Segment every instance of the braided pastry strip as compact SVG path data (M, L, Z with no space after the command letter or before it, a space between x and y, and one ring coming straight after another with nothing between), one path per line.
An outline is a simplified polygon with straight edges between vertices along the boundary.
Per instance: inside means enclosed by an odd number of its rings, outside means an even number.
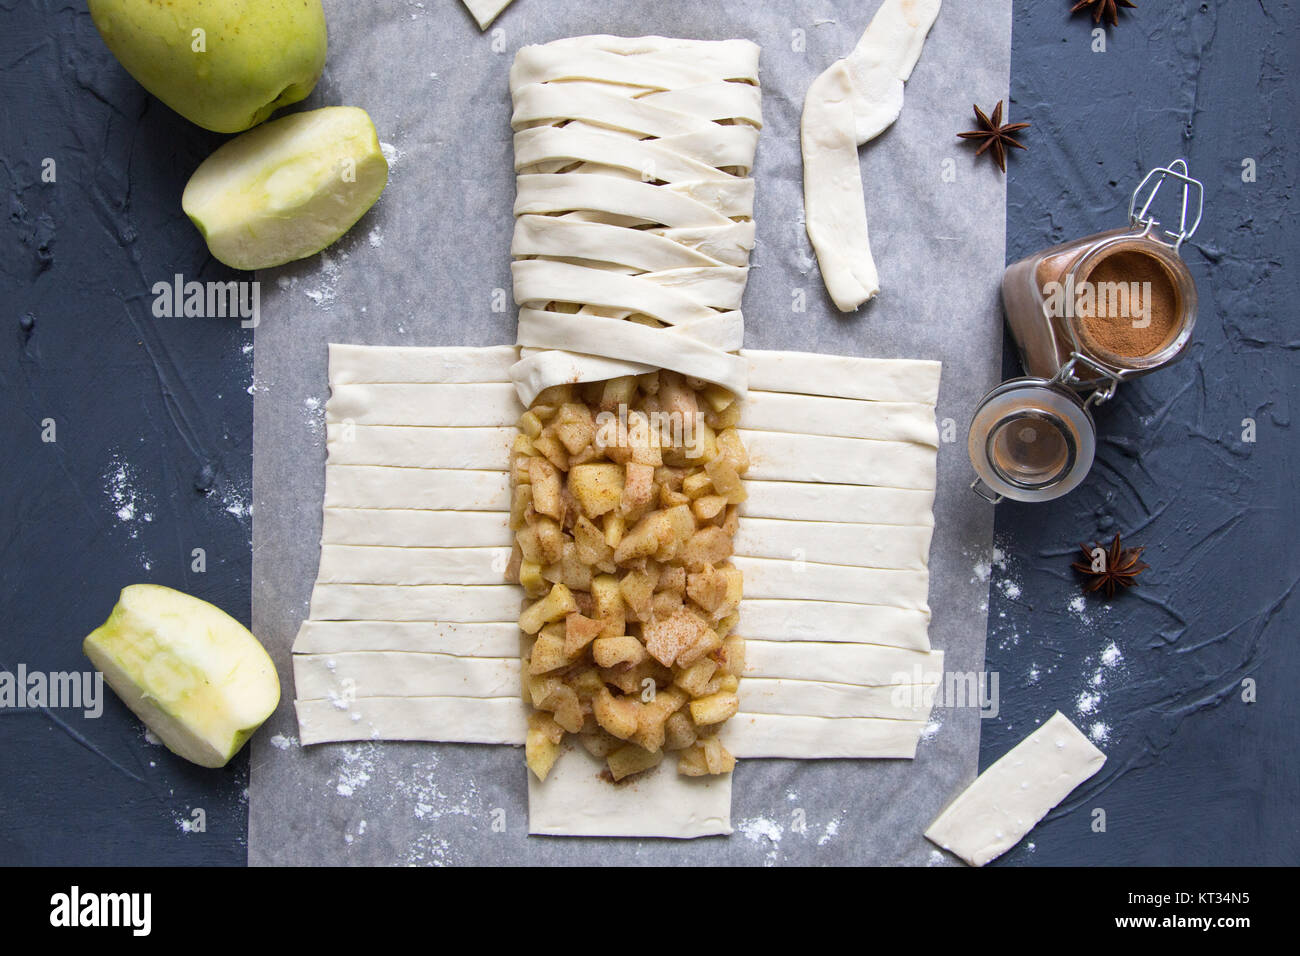
M511 70L517 198L512 246L514 297L520 308L518 342L523 351L510 376L525 407L546 387L669 369L743 393L747 387L747 363L736 354L744 342L741 303L754 241L752 169L761 121L757 45L743 40L712 41L588 36L521 48Z

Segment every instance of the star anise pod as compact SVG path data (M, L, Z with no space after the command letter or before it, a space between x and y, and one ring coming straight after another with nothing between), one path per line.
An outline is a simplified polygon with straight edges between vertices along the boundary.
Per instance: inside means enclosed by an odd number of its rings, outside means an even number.
M980 129L958 134L959 138L984 141L975 154L978 156L991 149L995 160L1002 172L1006 173L1006 158L1008 146L1024 150L1028 148L1012 137L1011 134L1030 127L1030 123L1020 123L1003 125L1003 102L999 101L990 119L976 104L974 110Z
M1095 542L1091 547L1084 544L1079 545L1084 556L1082 561L1075 562L1070 566L1085 577L1084 590L1089 593L1104 591L1108 599L1113 598L1119 589L1136 586L1138 575L1150 567L1139 559L1145 548L1122 548L1121 535L1117 532L1108 549ZM1104 556L1093 557L1096 550L1105 550Z
M1071 9L1071 14L1090 8L1093 14L1094 23L1100 23L1104 17L1113 28L1118 26L1118 7L1136 9L1136 5L1128 0L1078 0Z

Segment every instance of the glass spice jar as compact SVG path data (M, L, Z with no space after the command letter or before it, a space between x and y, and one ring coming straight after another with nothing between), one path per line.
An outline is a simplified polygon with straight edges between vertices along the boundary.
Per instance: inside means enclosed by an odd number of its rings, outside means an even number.
M1009 266L1002 283L1006 321L1027 376L1001 384L979 403L973 417L967 445L977 478L971 488L988 500L1047 501L1077 488L1091 468L1097 438L1090 407L1112 398L1121 382L1164 368L1182 356L1190 344L1197 313L1196 285L1178 250L1200 225L1203 209L1203 185L1189 176L1185 160L1149 172L1131 196L1128 227L1058 245ZM1181 212L1178 231L1162 230L1150 210L1167 179L1182 183Z

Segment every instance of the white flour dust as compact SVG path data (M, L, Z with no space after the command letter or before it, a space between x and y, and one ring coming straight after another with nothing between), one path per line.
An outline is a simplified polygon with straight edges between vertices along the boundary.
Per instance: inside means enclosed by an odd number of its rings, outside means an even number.
M781 840L784 834L784 827L772 820L761 817L756 817L740 821L736 828L750 841L756 844L766 846L764 866L775 866L779 853Z

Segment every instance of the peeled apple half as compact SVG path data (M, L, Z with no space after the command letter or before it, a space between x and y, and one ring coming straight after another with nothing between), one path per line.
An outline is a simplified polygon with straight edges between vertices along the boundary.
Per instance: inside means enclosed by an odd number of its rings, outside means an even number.
M280 700L280 687L273 661L251 632L219 608L181 592L158 585L141 584L125 587L108 620L84 639L83 650L114 691L172 752L203 767L223 767L272 713Z
M370 209L385 189L389 172L373 122L363 109L352 107L328 107L279 118L241 135L223 145L198 167L187 185L182 198L183 209L205 237L212 255L227 265L244 271L268 268L311 256L336 242Z

